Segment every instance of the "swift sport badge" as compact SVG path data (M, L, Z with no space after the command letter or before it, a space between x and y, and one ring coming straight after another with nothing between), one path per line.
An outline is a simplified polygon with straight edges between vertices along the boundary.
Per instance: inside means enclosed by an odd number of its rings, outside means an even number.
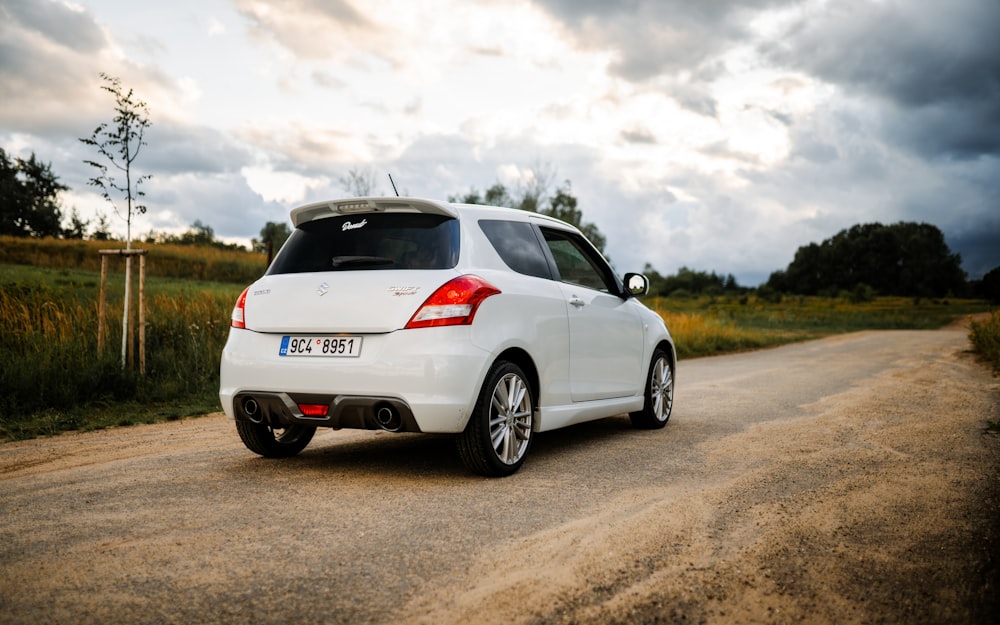
M389 286L388 291L394 296L402 296L415 295L420 287L414 286Z

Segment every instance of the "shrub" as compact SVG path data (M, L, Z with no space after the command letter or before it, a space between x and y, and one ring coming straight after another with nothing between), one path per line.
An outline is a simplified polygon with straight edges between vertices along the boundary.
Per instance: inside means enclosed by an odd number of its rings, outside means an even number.
M991 364L996 372L1000 373L1000 312L994 310L986 320L981 322L973 321L970 325L970 339L976 351L985 357Z

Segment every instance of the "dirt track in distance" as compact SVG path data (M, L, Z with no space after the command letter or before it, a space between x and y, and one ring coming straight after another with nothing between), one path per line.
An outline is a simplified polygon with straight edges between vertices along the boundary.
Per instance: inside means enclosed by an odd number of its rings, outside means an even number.
M984 428L1000 419L1000 383L968 350L967 331L958 326L938 331L863 332L758 352L680 362L675 416L662 432L635 431L623 416L538 436L522 471L508 479L488 480L466 474L447 437L322 430L303 454L287 461L264 461L245 449L223 415L0 445L0 624L11 623L760 623L996 623L1000 534L1000 440Z

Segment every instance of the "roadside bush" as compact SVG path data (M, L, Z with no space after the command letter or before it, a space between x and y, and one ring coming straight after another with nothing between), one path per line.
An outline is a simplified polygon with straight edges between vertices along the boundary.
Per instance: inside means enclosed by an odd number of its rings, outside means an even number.
M970 339L976 350L990 362L996 372L1000 373L1000 312L994 310L985 321L979 322L973 321L970 325Z

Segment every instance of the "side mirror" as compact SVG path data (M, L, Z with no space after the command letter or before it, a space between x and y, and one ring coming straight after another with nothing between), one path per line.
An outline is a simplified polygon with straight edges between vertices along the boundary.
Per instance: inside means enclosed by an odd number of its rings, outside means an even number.
M644 275L635 273L626 273L624 277L624 284L626 293L631 296L643 296L647 294L649 290L649 281Z

